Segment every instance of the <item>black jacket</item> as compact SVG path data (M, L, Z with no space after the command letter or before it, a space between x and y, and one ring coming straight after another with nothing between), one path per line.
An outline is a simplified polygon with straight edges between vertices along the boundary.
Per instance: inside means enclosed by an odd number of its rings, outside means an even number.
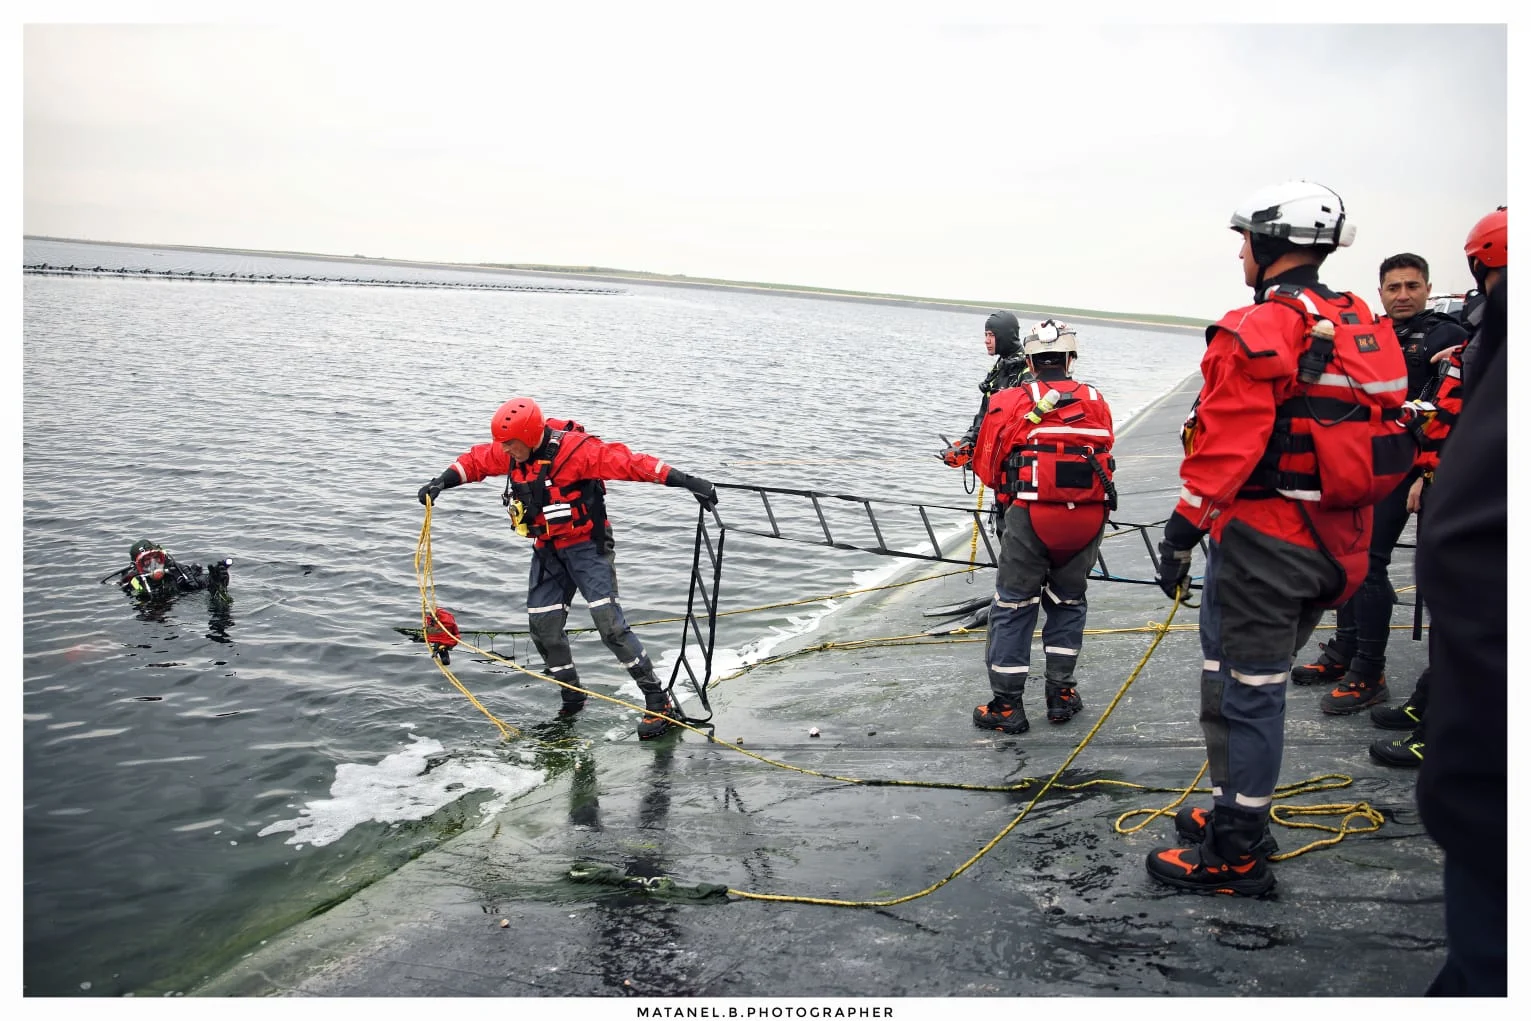
M979 386L983 396L980 407L970 427L958 443L975 444L987 408L989 397L996 392L1029 382L1035 378L1030 372L1023 354L1000 356Z
M1505 885L1507 863L1507 472L1513 468L1507 454L1507 373L1506 332L1507 280L1501 280L1488 300L1481 331L1471 345L1478 348L1474 377L1422 512L1418 526L1417 579L1431 616L1430 651L1432 690L1426 721L1426 749L1417 785L1418 804L1426 829L1452 860L1466 864L1487 883Z
M1408 371L1408 394L1410 399L1419 399L1436 378L1438 366L1430 364L1430 358L1443 349L1466 342L1470 336L1467 330L1454 318L1444 313L1427 310L1402 323L1394 322L1393 326L1403 351Z

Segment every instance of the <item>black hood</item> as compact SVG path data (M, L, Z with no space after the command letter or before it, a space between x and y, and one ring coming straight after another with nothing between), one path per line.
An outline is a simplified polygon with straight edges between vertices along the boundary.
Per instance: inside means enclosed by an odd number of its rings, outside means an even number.
M1020 343L1019 322L1015 315L1007 311L997 311L989 315L985 325L985 331L994 333L996 339L995 353L1000 356L1010 356L1020 352Z

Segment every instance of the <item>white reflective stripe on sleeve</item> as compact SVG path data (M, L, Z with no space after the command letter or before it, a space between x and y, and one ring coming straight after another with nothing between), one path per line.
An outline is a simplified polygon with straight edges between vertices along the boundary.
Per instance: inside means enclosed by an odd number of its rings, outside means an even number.
M596 600L587 604L588 608L592 610L600 606L607 604L613 604L616 602L614 597L608 597Z
M1408 381L1407 377L1391 380L1383 380L1366 383L1359 383L1348 375L1340 374L1324 373L1318 377L1317 384L1358 389L1369 394L1383 393L1396 390L1406 390Z
M1236 670L1230 670L1231 676L1240 683L1251 686L1261 686L1284 683L1287 676L1285 672L1269 674L1246 674Z
M1267 808L1270 804L1272 800L1272 796L1258 797L1252 797L1242 794L1235 794L1235 803L1240 806L1252 808Z
M574 664L572 663L555 666L548 666L547 669L550 673L558 673L572 671L574 670Z
M1203 670L1210 672L1217 672L1222 668L1219 660L1204 660L1202 666Z
M1023 674L1029 672L1029 665L1008 666L992 665L989 668L992 672L1006 674Z
M1096 390L1092 386L1087 386L1087 390L1089 394L1089 398L1092 400L1098 400L1099 396Z
M1033 597L1029 599L1014 602L1001 600L996 597L994 601L996 605L1003 608L1012 609L1020 608L1038 603L1041 597Z
M630 661L625 661L620 664L626 669L631 669L642 662L643 657L641 654L640 656Z
M1053 646L1044 646L1044 653L1051 654L1069 656L1077 656L1080 650Z
M1112 435L1110 430L1102 429L1065 426L1047 426L1030 430L1028 436L1034 436L1046 433L1063 433L1107 437Z
M1203 498L1183 485L1180 491L1180 499L1184 501L1193 507L1200 508L1203 503Z
M1317 490L1289 490L1279 489L1275 491L1281 495L1292 499L1313 502L1318 502L1321 498L1321 492Z
M563 612L567 610L567 604L553 604L551 605L536 607L528 607L527 611L529 615L534 614L541 614L557 612Z
M1212 794L1214 798L1222 796L1223 792L1222 787L1215 785L1212 788Z
M670 467L664 462L658 461L654 470L654 476L656 481L664 480Z

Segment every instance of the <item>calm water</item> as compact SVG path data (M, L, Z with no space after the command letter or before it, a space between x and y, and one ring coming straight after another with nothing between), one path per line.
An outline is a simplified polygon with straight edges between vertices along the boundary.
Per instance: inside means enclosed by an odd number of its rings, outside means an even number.
M544 765L527 742L509 746L397 628L419 623L413 557L422 517L415 490L486 433L490 412L523 392L596 432L716 481L776 485L968 507L959 476L930 455L971 420L984 371L983 315L632 284L619 296L24 277L24 982L27 995L165 995L186 989L221 963L437 845L542 782ZM447 492L432 523L438 596L466 629L523 630L528 547L509 530L493 483ZM633 622L683 611L696 505L684 491L621 482L610 487L624 608ZM722 610L841 591L906 570L909 562L741 537L728 539ZM1194 370L1203 345L1197 335L1086 326L1078 372L1109 395L1119 424ZM223 610L190 593L162 612L141 612L113 586L99 583L146 536L191 563L232 556L232 605ZM25 262L246 272L337 273L323 262L25 241ZM525 729L552 718L556 694L509 668L459 654L456 673L500 718ZM817 605L720 621L718 667L726 670L810 629L831 607ZM578 637L574 651L588 685L631 699L637 691L596 639ZM632 741L632 714L601 704L580 725L615 742ZM680 633L667 625L639 631L665 677ZM502 635L494 645L541 668L523 637ZM457 272L368 268L367 274L453 280ZM589 624L580 604L570 626Z

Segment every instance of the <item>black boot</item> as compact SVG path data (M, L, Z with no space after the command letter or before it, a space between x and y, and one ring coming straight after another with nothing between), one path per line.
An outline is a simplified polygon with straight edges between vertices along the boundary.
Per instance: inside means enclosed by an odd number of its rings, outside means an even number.
M1212 815L1212 810L1193 806L1186 806L1178 811L1174 817L1174 823L1177 835L1183 844L1201 844L1205 838L1207 823ZM1279 848L1270 830L1268 812L1264 819L1261 838L1254 846L1255 854L1267 859L1279 852Z
M672 720L678 715L672 700L663 689L650 689L644 688L646 710L635 728L641 741L663 736L673 725Z
M1055 724L1066 723L1084 708L1076 688L1071 685L1054 688L1050 683L1045 693L1048 721Z
M1320 643L1320 654L1313 662L1295 667L1291 672L1291 680L1293 684L1302 685L1336 684L1342 680L1349 667L1351 656L1342 656L1333 650L1332 645Z
M586 696L580 692L559 686L562 702L558 714L560 718L575 715L584 709L586 704ZM559 680L578 686L580 682L575 668L571 665L549 670Z
M1370 716L1373 725L1387 730L1411 731L1423 724L1423 711L1412 698L1400 707L1376 706L1371 709Z
M1405 731L1413 731L1423 726L1429 697L1430 679L1430 670L1427 666L1418 679L1414 689L1403 706L1397 708L1384 706L1374 707L1369 715L1374 725L1383 729Z
M1388 700L1389 696L1385 678L1381 675L1370 679L1351 672L1346 674L1341 683L1320 699L1319 707L1324 713L1334 715L1348 715Z
M1384 765L1403 768L1418 768L1422 763L1425 747L1424 727L1421 725L1405 737L1394 740L1380 739L1369 746L1369 754L1372 759Z
M980 728L994 730L1013 735L1024 733L1029 730L1029 722L1018 698L1013 701L1005 696L995 695L988 704L974 708L973 717L974 724Z
M1268 821L1268 813L1248 813L1216 805L1206 827L1206 836L1200 845L1157 849L1149 854L1146 863L1150 876L1171 886L1196 892L1249 896L1263 896L1275 887L1275 876L1255 849L1261 838L1262 826Z

